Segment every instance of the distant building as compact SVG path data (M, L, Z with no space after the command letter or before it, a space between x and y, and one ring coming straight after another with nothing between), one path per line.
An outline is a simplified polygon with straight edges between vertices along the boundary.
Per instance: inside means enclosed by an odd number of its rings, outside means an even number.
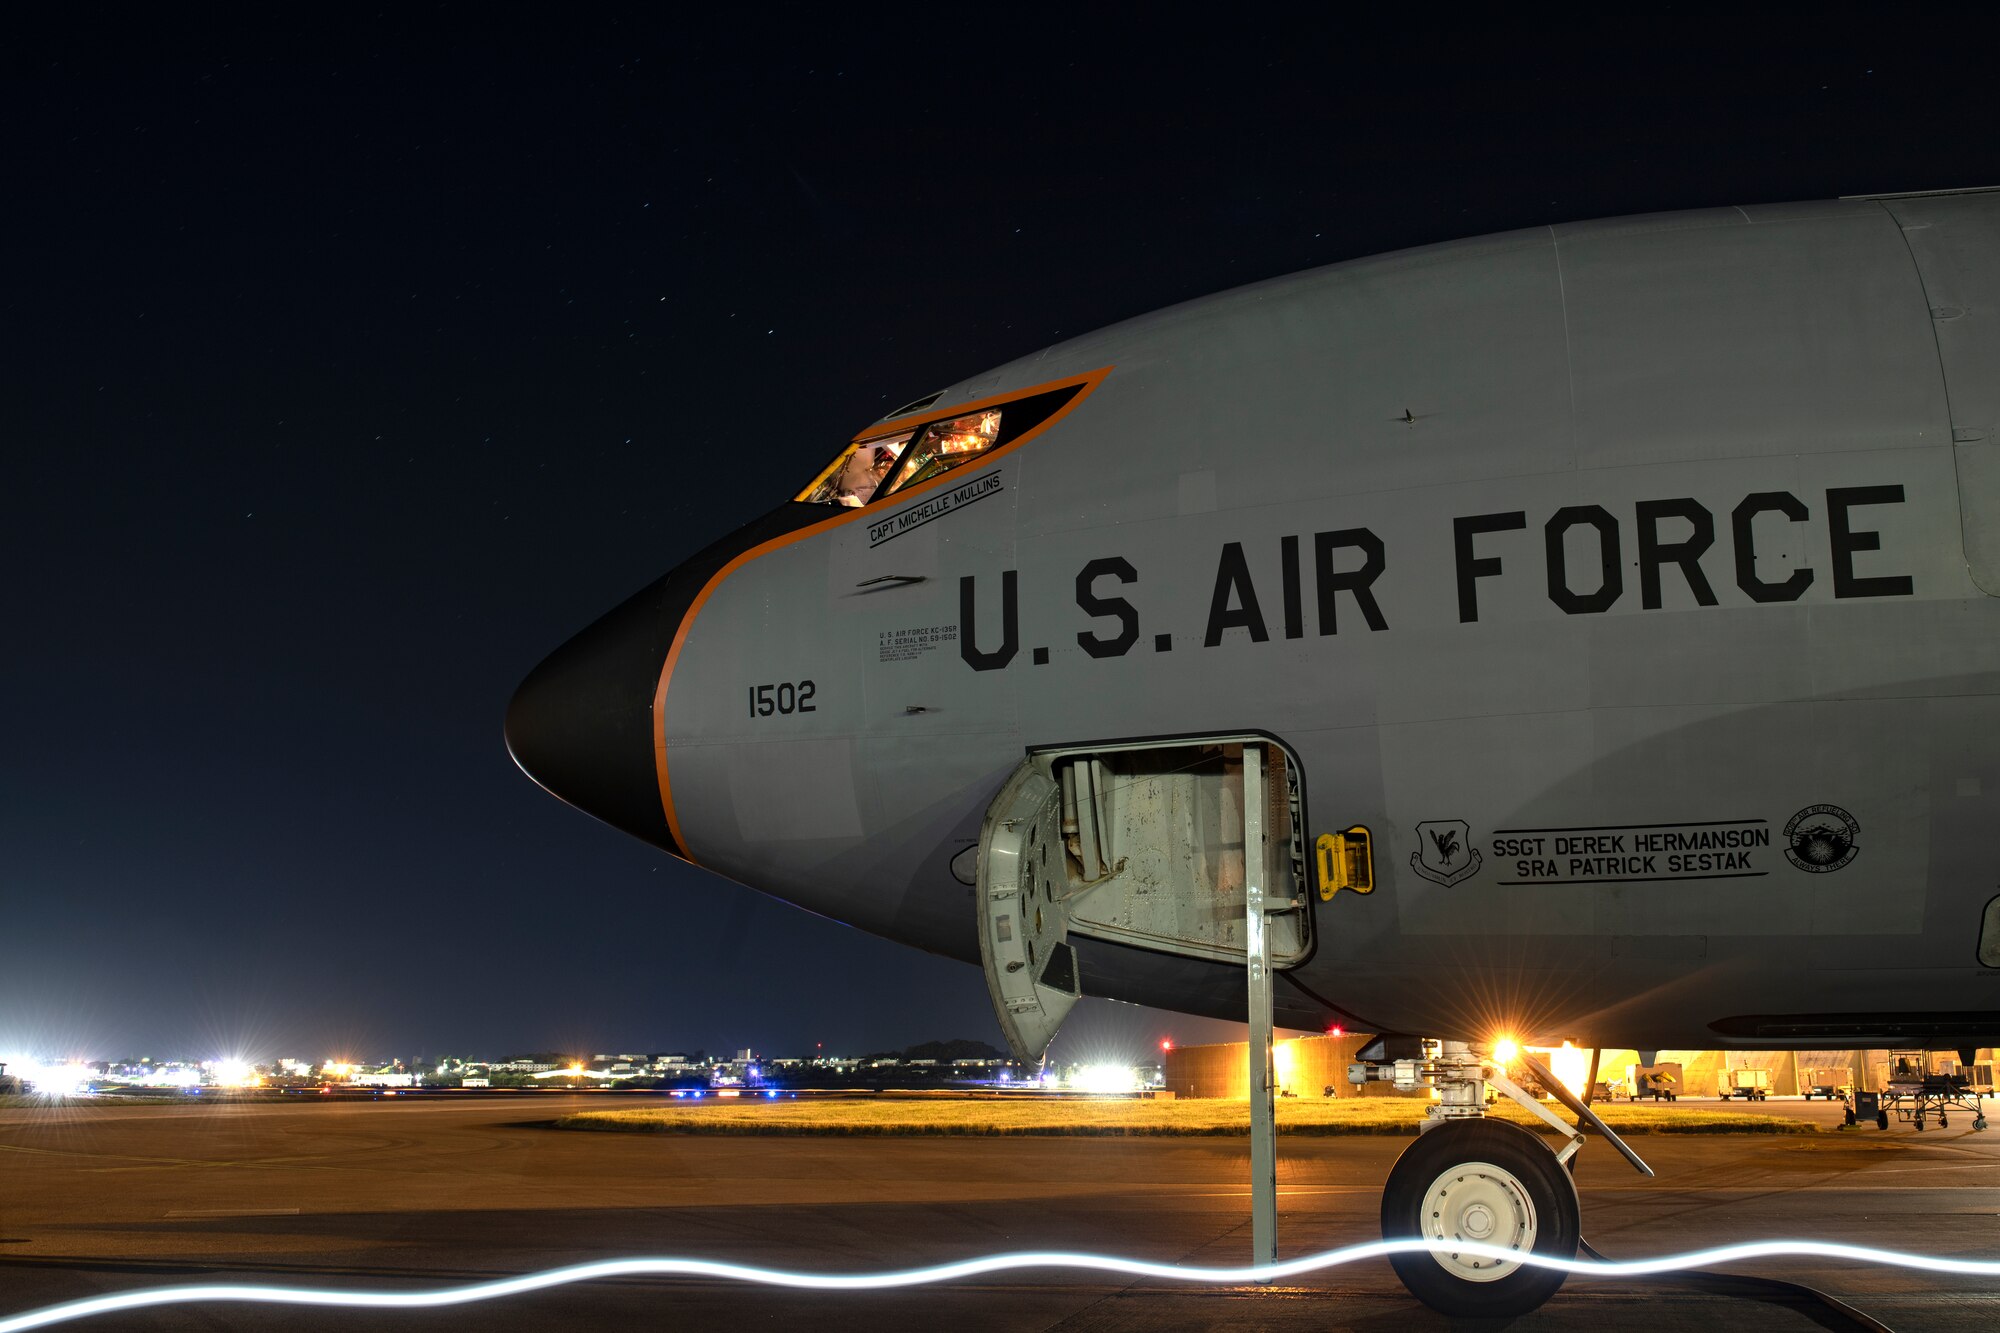
M1273 1042L1274 1092L1303 1097L1324 1097L1330 1087L1332 1096L1341 1098L1381 1094L1392 1090L1385 1083L1366 1084L1367 1093L1347 1082L1347 1067L1354 1055L1369 1038L1364 1035L1290 1037ZM1162 1087L1179 1097L1248 1099L1248 1045L1244 1042L1208 1045L1174 1046L1165 1052Z
M1893 1075L1890 1050L1820 1052L1663 1050L1647 1053L1655 1063L1645 1066L1636 1050L1606 1048L1598 1053L1599 1096L1630 1097L1636 1070L1674 1065L1678 1096L1713 1098L1732 1073L1761 1071L1761 1084L1774 1096L1793 1096L1817 1089L1850 1087L1878 1092L1886 1089ZM1274 1091L1300 1097L1397 1095L1388 1083L1373 1082L1357 1088L1347 1082L1346 1068L1367 1036L1303 1036L1273 1042ZM1164 1061L1164 1088L1180 1097L1248 1098L1248 1050L1246 1042L1171 1048ZM1949 1052L1915 1053L1924 1073L1960 1073L1980 1089L1993 1086L1995 1059L1992 1048L1981 1048L1972 1064L1962 1068ZM1556 1052L1576 1058L1578 1087L1588 1069L1588 1052ZM1568 1080L1571 1075L1547 1053L1541 1056L1553 1073ZM1428 1097L1427 1088L1413 1094Z
M357 1071L348 1076L347 1082L353 1085L395 1088L416 1086L416 1075L405 1072L401 1073L386 1071Z

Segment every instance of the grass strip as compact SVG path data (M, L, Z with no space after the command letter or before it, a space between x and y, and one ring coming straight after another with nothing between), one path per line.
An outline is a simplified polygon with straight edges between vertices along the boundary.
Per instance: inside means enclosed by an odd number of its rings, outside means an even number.
M709 1101L660 1107L582 1112L557 1119L555 1128L571 1130L687 1134L798 1136L1055 1136L1161 1137L1247 1135L1248 1104L1239 1100L892 1100L857 1099L834 1101ZM1279 1133L1301 1136L1416 1135L1427 1104L1415 1099L1359 1098L1332 1100L1285 1099L1277 1104ZM1816 1134L1819 1126L1803 1119L1705 1108L1612 1106L1596 1108L1618 1134ZM1542 1132L1554 1131L1516 1105L1500 1103L1491 1115Z

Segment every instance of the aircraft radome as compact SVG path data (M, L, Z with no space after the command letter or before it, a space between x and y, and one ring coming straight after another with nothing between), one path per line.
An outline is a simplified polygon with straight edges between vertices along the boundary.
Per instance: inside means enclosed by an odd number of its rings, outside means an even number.
M1468 1105L1499 1031L1631 1047L1821 1048L1990 1045L2000 1033L2000 234L2000 192L1955 191L1678 213L1538 228L1339 264L1198 300L1059 344L923 397L864 429L793 496L652 584L552 654L523 682L506 719L512 754L548 791L669 853L809 909L986 969L1003 1025L1022 1056L1037 1059L1076 993L1242 1018L1245 875L1290 909L1272 917L1279 1022L1446 1039L1424 1068L1448 1111L1391 1174L1384 1216L1402 1216L1470 1154L1492 1166L1520 1247L1575 1250L1576 1195L1548 1149ZM1561 1278L1512 1263L1480 1271L1420 1255L1398 1268L1418 1295L1448 1311L1532 1309ZM1246 804L1265 833L1245 868Z

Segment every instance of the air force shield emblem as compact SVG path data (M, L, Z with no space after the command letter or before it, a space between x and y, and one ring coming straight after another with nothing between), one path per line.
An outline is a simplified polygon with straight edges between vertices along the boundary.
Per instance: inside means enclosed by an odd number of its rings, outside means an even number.
M1450 887L1476 873L1482 865L1481 854L1469 846L1469 827L1463 820L1445 820L1420 822L1416 827L1420 850L1411 856L1410 867L1419 875L1436 883Z

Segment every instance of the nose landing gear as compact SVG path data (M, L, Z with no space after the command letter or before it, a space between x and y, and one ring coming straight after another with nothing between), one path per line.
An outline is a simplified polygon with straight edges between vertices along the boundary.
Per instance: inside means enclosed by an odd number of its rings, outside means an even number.
M1654 1173L1598 1116L1530 1058L1521 1057L1536 1080L1579 1118L1573 1129L1507 1076L1504 1067L1463 1043L1383 1037L1363 1048L1348 1075L1356 1083L1382 1079L1407 1090L1428 1083L1439 1091L1418 1139L1397 1159L1384 1190L1382 1216L1384 1239L1432 1241L1434 1249L1393 1256L1390 1262L1409 1292L1434 1309L1451 1317L1514 1317L1538 1308L1563 1284L1565 1273L1517 1261L1450 1250L1452 1241L1473 1242L1522 1254L1573 1259L1580 1244L1580 1206L1567 1164L1583 1143L1582 1125L1597 1131L1645 1176ZM1511 1098L1552 1127L1564 1139L1560 1150L1551 1150L1539 1136L1514 1124L1484 1119L1487 1084Z
M1385 1238L1415 1237L1434 1242L1471 1241L1520 1252L1567 1259L1576 1256L1580 1232L1580 1208L1573 1180L1554 1154L1529 1131L1505 1122L1470 1119L1441 1123L1424 1133L1397 1160L1385 1186L1381 1213ZM1528 1313L1543 1304L1563 1284L1565 1273L1506 1260L1440 1250L1392 1255L1391 1264L1409 1291L1432 1308L1452 1317L1509 1317Z

